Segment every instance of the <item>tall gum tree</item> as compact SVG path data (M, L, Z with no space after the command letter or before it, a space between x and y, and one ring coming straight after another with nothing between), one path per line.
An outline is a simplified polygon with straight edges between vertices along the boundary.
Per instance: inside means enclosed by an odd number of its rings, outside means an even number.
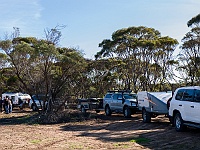
M13 67L18 78L25 90L23 91L33 94L45 94L46 97L43 102L48 101L48 109L50 112L60 110L58 109L62 106L60 105L55 108L54 105L58 96L60 97L62 96L60 104L64 104L68 97L71 93L71 87L73 87L75 83L74 81L84 68L85 60L80 52L74 49L57 47L55 43L60 35L58 31L54 29L49 32L50 36L46 36L53 41L41 39L37 39L33 37L20 37L19 38L19 34L13 34L18 36L13 38L0 41L0 47L7 55L10 63L10 67ZM50 32L57 32L54 34ZM47 98L49 94L50 98ZM54 36L56 37L51 37L51 35Z
M179 70L180 74L185 85L199 85L200 83L200 41L200 14L198 14L198 15L189 20L187 24L191 29L188 33L186 33L182 40L183 43L180 48L181 48L181 51L178 56L179 60L179 67L176 69Z
M199 27L200 23L200 14L197 15L189 20L187 23L188 27L191 27L193 25L197 27Z
M119 85L124 83L123 88L129 89L133 89L134 91L138 91L139 89L146 90L152 85L152 78L154 78L154 83L159 77L161 83L161 78L164 77L166 78L167 65L163 64L171 59L171 56L178 42L174 39L169 37L162 37L159 31L152 28L141 26L137 27L133 27L125 28L115 31L112 35L112 39L107 39L102 41L98 46L102 49L95 55L96 59L109 58L114 58L122 61L120 65L119 63L117 70L115 71L118 75L118 78L115 79L119 81ZM166 67L162 71L163 73L158 76L151 71L151 64L153 64L156 63L159 68ZM154 61L157 60L157 62Z
M192 40L190 36L188 39L188 34L187 34L183 41L184 41L183 45L181 46L182 50L178 56L179 56L180 65L179 68L178 68L182 75L183 79L187 85L195 85L200 83L200 67L199 69L200 62L200 58L199 53L200 55L199 46L200 44L198 40L193 39Z

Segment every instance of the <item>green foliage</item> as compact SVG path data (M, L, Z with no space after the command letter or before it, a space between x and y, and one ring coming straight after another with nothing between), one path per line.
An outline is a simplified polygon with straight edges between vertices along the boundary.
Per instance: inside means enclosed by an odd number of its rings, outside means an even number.
M11 48L12 44L13 43L9 40L3 40L5 41L0 41L0 48L7 51L8 50Z
M73 88L79 87L79 84L76 85L76 81L81 75L86 65L85 60L82 55L78 50L69 48L61 48L56 46L56 42L58 42L61 35L60 31L54 29L52 30L46 30L47 36L46 34L47 40L43 39L38 39L31 37L15 37L10 40L5 40L0 42L0 48L6 53L9 62L9 66L15 74L7 73L5 77L2 73L2 80L6 79L6 86L13 86L19 84L18 89L20 92L22 88L24 93L25 92L32 94L42 93L46 95L51 94L54 101L58 96L61 97L61 96L66 97L65 95L71 95L75 94Z
M198 15L194 17L190 20L188 22L188 26L197 25L191 29L188 33L186 33L182 40L183 43L180 48L182 49L178 56L179 63L177 67L177 70L180 72L182 80L186 83L183 84L188 85L199 85L200 83L200 66L200 55L199 50L200 44L199 40L200 32L199 24L200 18L199 19L200 15L199 13Z
M7 86L11 86L15 84L17 82L15 81L19 81L18 80L17 76L10 76L7 81Z
M178 43L176 40L167 36L166 37L162 37L159 31L152 28L142 26L137 27L133 27L125 28L115 31L112 35L112 40L107 39L102 41L99 45L102 50L95 55L96 59L102 60L103 58L107 58L113 60L118 60L118 65L116 66L112 64L107 68L111 74L115 74L115 79L118 83L119 87L127 89L132 89L136 91L142 87L143 90L147 90L152 84L156 84L159 82L164 82L169 75L167 71L172 68L173 64L172 57L173 52ZM104 78L105 81L108 78Z
M174 59L173 53L179 41L168 36L162 36L158 30L142 26L137 27L130 27L117 30L112 34L111 39L105 39L98 45L101 49L95 56L95 60L85 59L80 51L74 48L58 47L59 40L62 34L59 28L49 29L45 29L46 39L38 39L34 37L19 37L19 28L15 28L13 39L0 41L0 48L5 52L0 55L0 67L2 68L0 72L0 80L3 90L11 90L11 86L15 89L21 90L33 94L38 93L51 94L53 98L59 97L65 100L72 95L76 98L81 97L93 97L91 96L101 97L110 89L130 89L136 92L139 90L150 90L155 91L172 89L173 85L169 82L177 75L174 73L175 67L180 72L182 81L177 80L176 86L190 84L192 85L200 83L200 73L199 36L200 30L198 26L194 27L184 37L182 41L183 43L181 47L182 51L178 56L178 60ZM188 26L199 24L199 14L188 22Z
M199 25L200 21L200 14L198 14L198 15L194 17L187 22L188 27L192 26L194 23L197 27Z

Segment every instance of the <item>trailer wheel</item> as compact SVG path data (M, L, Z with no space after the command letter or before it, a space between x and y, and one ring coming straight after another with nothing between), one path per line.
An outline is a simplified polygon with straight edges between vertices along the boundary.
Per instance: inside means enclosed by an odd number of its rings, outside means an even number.
M176 113L174 119L174 123L176 131L180 132L185 130L186 128L186 127L183 123L183 121L180 113Z
M96 110L96 113L100 113L100 110Z
M143 121L144 123L148 123L151 122L151 114L144 109L142 111L142 115Z
M105 112L106 116L110 116L111 114L111 110L109 106L107 105L105 108Z
M123 114L124 112L124 117L126 118L130 118L131 116L131 112L129 108L127 107L129 106L125 106L124 109Z

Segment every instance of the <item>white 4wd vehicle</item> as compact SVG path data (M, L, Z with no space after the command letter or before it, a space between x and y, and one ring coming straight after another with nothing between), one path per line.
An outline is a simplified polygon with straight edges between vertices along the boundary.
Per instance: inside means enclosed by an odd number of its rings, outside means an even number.
M176 131L182 131L188 126L190 126L200 128L200 86L193 86L189 87L183 87L176 89L176 90L174 94L170 103L169 112L169 116L170 120L175 127Z
M131 93L131 91L127 91L127 90L125 91L108 91L108 92L103 99L103 107L107 116L109 116L113 113L111 112L122 113L124 114L124 117L129 117L138 110L138 106L137 97L135 93Z
M35 103L34 105L34 103L32 99L31 99L29 103L29 107L34 111L37 111L36 106L37 104L38 109L41 109L43 105L43 99L46 97L43 95L33 95L32 98L34 99Z

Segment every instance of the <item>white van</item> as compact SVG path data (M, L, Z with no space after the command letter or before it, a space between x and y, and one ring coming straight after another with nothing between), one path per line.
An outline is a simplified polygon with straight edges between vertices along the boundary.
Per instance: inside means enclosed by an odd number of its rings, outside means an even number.
M29 94L17 93L9 92L4 93L2 95L2 99L3 99L8 96L11 100L13 105L13 107L19 106L21 109L23 106L23 104L28 104L30 99L31 99L31 96Z

